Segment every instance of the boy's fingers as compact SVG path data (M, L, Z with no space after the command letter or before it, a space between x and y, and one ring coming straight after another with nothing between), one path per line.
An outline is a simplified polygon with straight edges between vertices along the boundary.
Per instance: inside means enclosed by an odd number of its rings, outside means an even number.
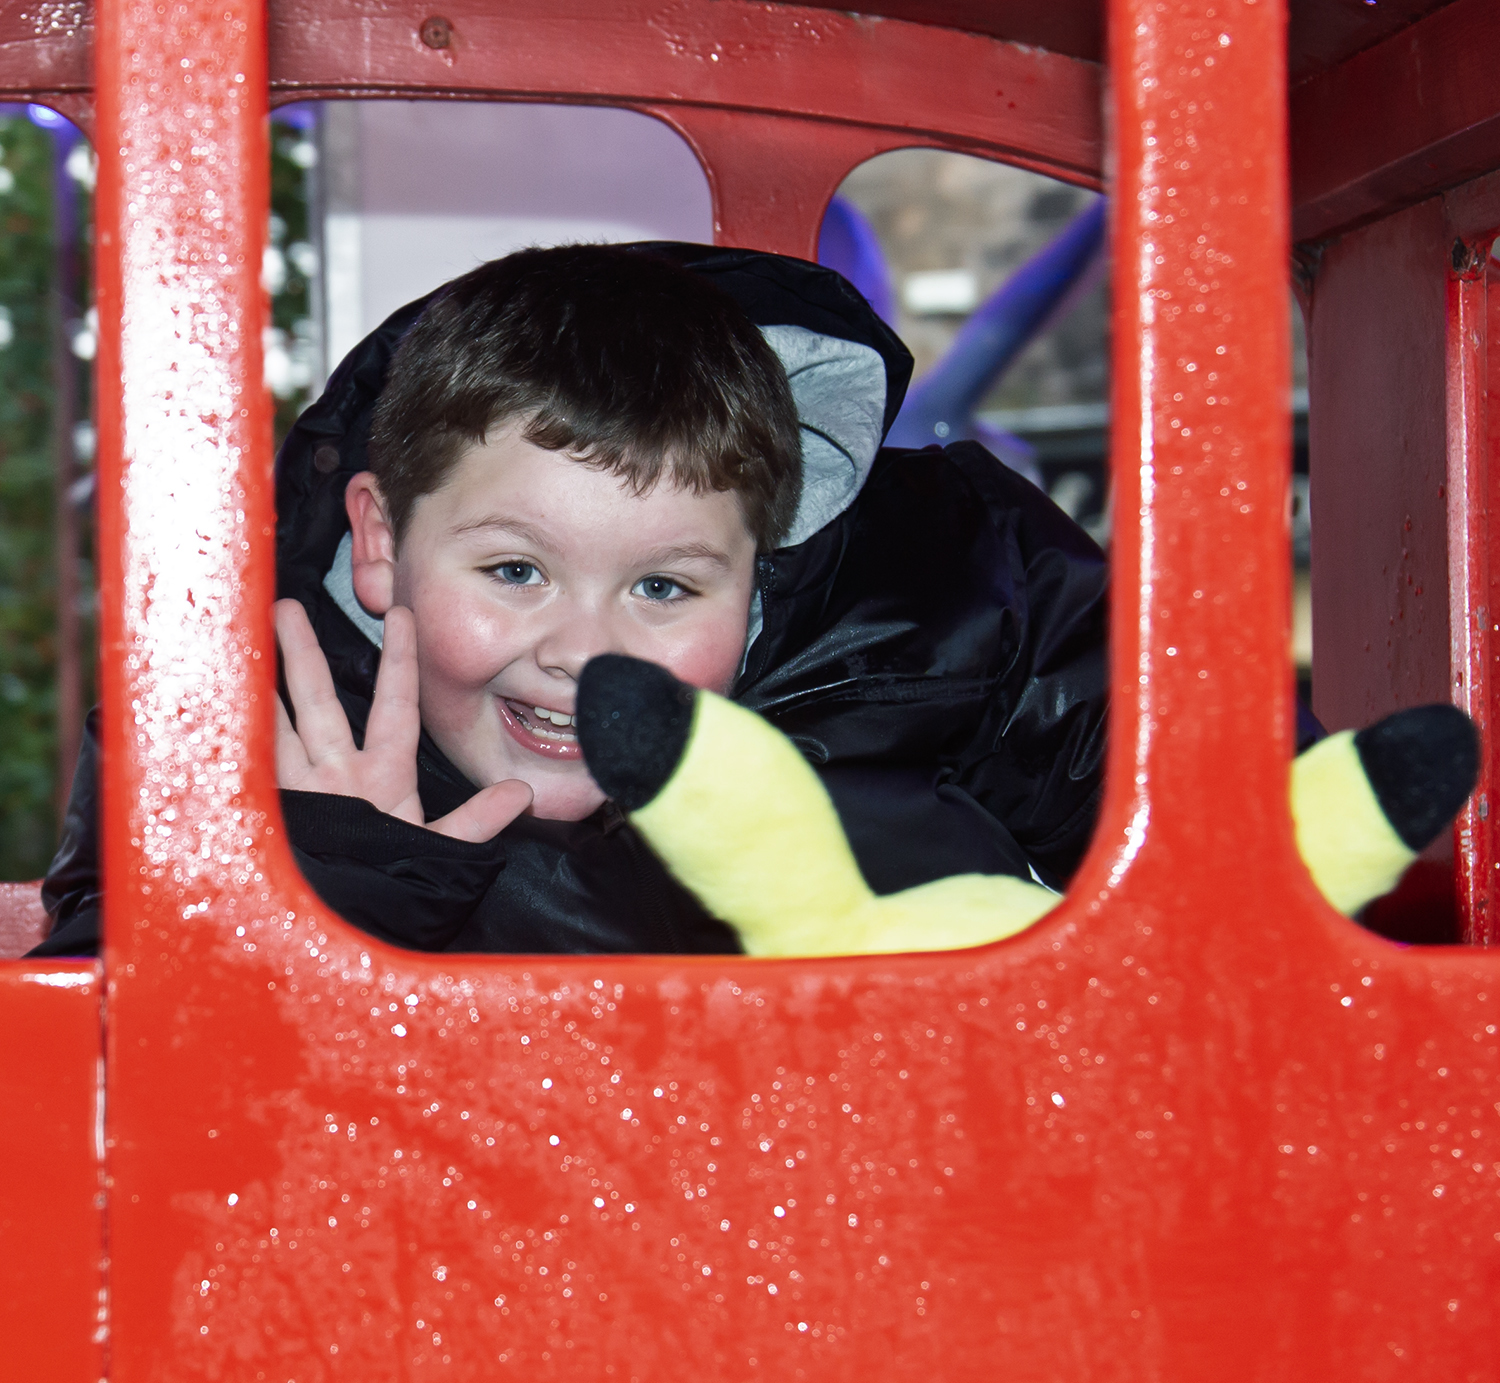
M395 606L385 615L383 643L372 706L365 734L365 749L410 760L415 773L415 756L420 730L415 629L411 612L404 607Z
M353 750L353 740L346 715L338 699L326 659L301 603L291 598L277 601L274 608L275 625L288 689L297 718L296 733L311 761Z
M275 741L275 754L278 788L293 788L305 775L311 765L301 739L293 725L285 705L278 693L275 699L276 730Z
M437 821L428 823L428 828L453 838L477 843L490 840L530 806L534 795L530 786L521 780L507 780L484 789L455 811Z

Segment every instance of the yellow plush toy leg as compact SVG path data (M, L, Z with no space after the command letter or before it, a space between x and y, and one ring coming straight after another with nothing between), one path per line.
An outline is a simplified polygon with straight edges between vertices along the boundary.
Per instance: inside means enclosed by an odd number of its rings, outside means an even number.
M1351 915L1392 888L1417 855L1395 833L1375 795L1355 747L1353 731L1333 735L1310 748L1293 762L1291 804L1299 851L1320 891L1337 910Z
M1028 927L1057 904L1057 896L1031 882L1004 876L959 875L878 899L867 887L833 806L817 776L791 742L756 714L709 693L698 693L686 751L664 788L631 819L674 874L712 913L735 927L748 954L759 956L856 954L951 949L997 940ZM1318 887L1335 907L1349 914L1391 889L1415 856L1394 831L1376 799L1350 732L1325 739L1294 761L1290 799L1299 849Z
M1057 896L1024 880L969 875L946 879L885 898L876 898L865 883L826 790L793 744L760 717L715 695L697 694L692 731L682 761L660 793L631 819L679 880L717 916L734 925L749 955L822 955L946 949L997 939L1026 927L1057 903Z

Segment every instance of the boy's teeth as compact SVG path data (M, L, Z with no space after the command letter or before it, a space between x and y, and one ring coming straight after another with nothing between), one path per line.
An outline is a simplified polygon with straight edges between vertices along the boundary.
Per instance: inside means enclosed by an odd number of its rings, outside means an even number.
M576 716L539 706L529 706L510 701L513 711L523 724L544 737L572 740L576 724Z

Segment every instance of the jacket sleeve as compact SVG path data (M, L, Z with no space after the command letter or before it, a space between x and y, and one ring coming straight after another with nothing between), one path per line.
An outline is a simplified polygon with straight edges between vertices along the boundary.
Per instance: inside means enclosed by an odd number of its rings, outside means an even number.
M459 934L505 864L505 850L498 837L482 844L460 841L387 815L360 798L283 790L283 813L295 859L305 878L324 903L355 926L392 944L423 951L442 950Z
M946 450L983 497L1011 567L1020 624L1015 652L995 690L982 722L956 772L956 783L1004 824L1049 883L1062 884L1073 874L1091 838L1100 799L1108 701L1108 670L1106 652L1107 562L1099 547L1040 491L974 443L959 443Z
M323 902L354 925L395 945L430 951L442 949L460 932L504 865L504 848L498 839L477 844L456 840L386 815L359 798L287 791L281 794L284 817L297 866ZM99 952L101 900L98 841L98 708L88 715L59 848L43 884L42 901L53 921L52 931L29 955L36 957L89 956Z
M76 957L96 955L99 949L101 897L98 856L98 743L99 711L97 706L86 716L77 765L63 824L60 843L42 887L42 902L53 923L48 936L28 954L34 957Z

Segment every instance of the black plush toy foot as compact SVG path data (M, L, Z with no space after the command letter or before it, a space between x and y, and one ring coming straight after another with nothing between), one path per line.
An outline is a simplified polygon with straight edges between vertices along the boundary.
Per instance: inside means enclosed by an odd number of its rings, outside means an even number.
M1381 808L1401 841L1418 854L1449 824L1473 790L1478 778L1480 747L1478 733L1469 717L1453 705L1431 704L1397 712L1354 734L1354 746Z
M580 675L576 708L576 731L588 770L602 791L626 811L638 810L656 797L682 759L692 728L695 691L656 664L621 655L603 654L590 660Z

